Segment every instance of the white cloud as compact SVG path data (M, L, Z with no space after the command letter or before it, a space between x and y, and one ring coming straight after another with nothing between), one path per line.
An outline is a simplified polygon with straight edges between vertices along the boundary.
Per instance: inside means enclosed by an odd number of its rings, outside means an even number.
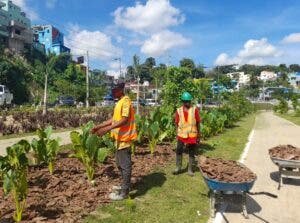
M115 24L121 27L140 33L152 33L160 31L167 28L171 26L175 26L181 24L185 21L185 17L180 11L180 10L172 6L169 0L148 0L145 5L140 4L142 3L137 2L135 6L126 8L120 7L113 13L114 17Z
M111 37L99 31L92 31L81 29L76 25L68 30L68 34L66 38L66 45L71 48L73 54L78 55L86 55L86 50L90 50L90 59L97 59L106 61L111 59L122 55L122 51L119 47L114 46L111 40Z
M46 0L46 7L50 9L54 9L58 0Z
M167 52L169 50L175 47L185 46L191 43L191 40L188 39L184 37L179 33L176 33L166 30L158 33L154 34L148 39L145 41L141 48L141 52L149 56L160 56Z
M275 58L279 58L282 54L283 53L274 46L275 45L270 44L266 38L263 38L258 40L252 39L248 40L244 45L243 49L240 50L237 55L232 57L225 53L221 53L217 58L215 62L216 65L240 64L253 64L260 65L274 61Z
M109 63L108 62L108 67L109 67L107 71L107 74L111 76L115 76L113 77L118 78L120 75L120 62L118 61L113 61ZM121 64L121 74L122 76L126 74L126 70L127 68L126 63L125 65L122 61Z
M293 33L289 35L284 37L282 41L282 43L300 43L300 33Z
M127 29L131 32L129 36L131 36L128 41L129 45L141 46L141 52L149 56L161 56L168 51L177 47L188 45L191 41L179 33L176 33L169 30L170 28L184 23L185 17L179 9L173 6L169 0L148 0L143 4L137 1L134 6L128 7L119 7L113 12L114 20L116 27Z
M26 12L27 16L32 20L37 20L39 17L38 13L28 6L28 1L26 0L13 0L13 3L17 5L22 8L20 9L25 12Z

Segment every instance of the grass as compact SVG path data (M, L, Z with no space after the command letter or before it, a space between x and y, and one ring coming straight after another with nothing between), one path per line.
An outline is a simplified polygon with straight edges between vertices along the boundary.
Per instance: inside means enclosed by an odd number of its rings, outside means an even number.
M282 114L276 113L277 115L294 123L297 125L300 125L300 115L299 111L297 115L294 111L293 113Z
M136 223L175 222L198 222L202 223L207 222L209 215L209 205L208 190L199 172L196 172L195 177L190 177L184 173L178 176L173 176L171 173L174 167L173 163L164 168L158 168L151 174L145 177L137 186L137 190L133 192L129 200L113 203L99 208L85 219L85 222L90 223L103 222L107 223L124 222ZM237 127L227 130L222 134L211 138L202 144L199 152L209 156L215 156L227 159L233 159L237 160L240 156L247 141L247 138L254 124L255 119L255 115L251 115L237 123ZM184 168L187 164L187 160L184 160Z

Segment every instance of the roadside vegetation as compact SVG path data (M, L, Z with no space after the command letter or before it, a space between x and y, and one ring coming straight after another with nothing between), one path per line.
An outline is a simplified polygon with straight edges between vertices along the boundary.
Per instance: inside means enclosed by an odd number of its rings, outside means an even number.
M132 193L132 199L121 202L103 206L98 209L84 220L88 223L104 222L109 223L118 222L172 222L207 222L209 215L209 203L208 190L199 172L192 178L185 173L175 176L171 174L175 164L170 164L164 168L158 167L141 181ZM221 134L210 138L202 142L198 152L207 156L218 157L233 160L238 160L247 141L248 136L255 122L255 113L244 118L240 121L236 123L234 128L226 130ZM187 165L187 160L185 160L184 165Z
M296 112L292 112L284 114L279 114L279 116L288 120L300 126L300 112L298 111Z

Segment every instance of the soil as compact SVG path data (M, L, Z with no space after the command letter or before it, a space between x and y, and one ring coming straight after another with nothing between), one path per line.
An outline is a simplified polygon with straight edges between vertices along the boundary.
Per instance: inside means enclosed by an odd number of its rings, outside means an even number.
M55 165L55 171L53 175L50 175L46 166L37 166L29 168L29 192L26 204L26 209L23 215L23 222L59 222L63 223L72 222L79 222L89 213L93 211L99 206L107 204L111 202L108 197L113 185L119 185L121 179L113 157L108 158L105 164L97 165L95 173L95 186L91 186L88 182L82 164L77 160L73 158L69 158L67 153L61 153L58 158ZM133 166L132 180L133 186L133 190L137 187L137 183L142 181L143 177L147 176L157 165L164 166L174 157L173 154L172 146L168 145L161 145L157 147L155 154L151 155L148 148L137 148L135 155L132 156ZM0 190L0 223L13 222L12 216L14 209L14 204L10 196L4 198L3 190Z
M237 182L241 183L242 182L250 182L256 179L256 175L247 168L243 166L241 166L238 162L229 160L224 160L220 158L213 158L205 157L201 156L199 159L199 164L202 171L205 176L211 179L224 182L230 182L234 183Z
M269 148L269 153L271 157L273 157L286 160L300 160L300 148L295 147L291 145L281 145L274 147L270 149Z

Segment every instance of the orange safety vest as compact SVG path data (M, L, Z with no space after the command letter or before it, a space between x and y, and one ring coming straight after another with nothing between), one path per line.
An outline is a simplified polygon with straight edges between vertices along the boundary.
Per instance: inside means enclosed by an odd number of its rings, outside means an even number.
M129 142L134 140L137 138L137 134L135 121L134 114L134 109L130 101L130 113L128 122L124 125L111 131L111 137L115 139L117 141L125 142ZM125 100L131 100L128 96L124 96L123 98L119 100L114 109L114 115L113 113L112 123L114 124L122 120L122 110L123 104Z
M195 116L195 112L196 108L195 107L191 107L188 112L188 117L187 121L185 120L183 107L181 107L177 109L177 111L179 116L179 120L178 127L177 136L183 138L196 138L198 134L197 125Z

